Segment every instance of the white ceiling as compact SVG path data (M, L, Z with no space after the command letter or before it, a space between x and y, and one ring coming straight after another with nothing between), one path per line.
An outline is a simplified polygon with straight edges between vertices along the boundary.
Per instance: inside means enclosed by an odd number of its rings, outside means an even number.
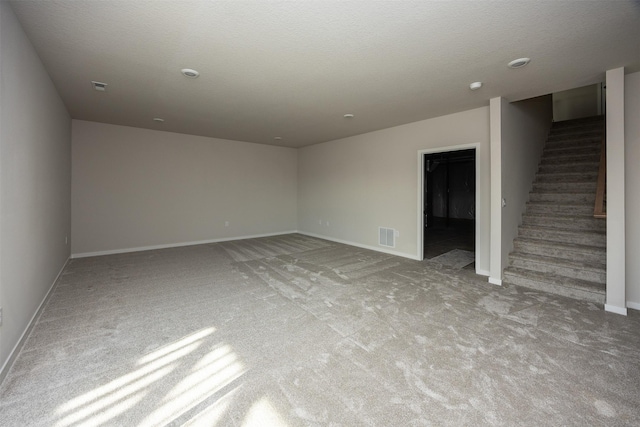
M503 2L361 1L87 1L65 0L61 1L14 1L12 6L57 87L73 118L250 142L299 147L483 106L493 97L502 96L514 101L602 81L606 70L624 66L629 71L640 71L640 1L507 1ZM525 56L533 59L527 67L513 71L505 66L510 60ZM196 68L202 75L195 80L182 77L180 68ZM109 84L105 93L92 90L91 79ZM470 82L485 82L480 91L469 91ZM162 124L153 121L154 116L166 119ZM344 119L346 113L356 114L354 119Z

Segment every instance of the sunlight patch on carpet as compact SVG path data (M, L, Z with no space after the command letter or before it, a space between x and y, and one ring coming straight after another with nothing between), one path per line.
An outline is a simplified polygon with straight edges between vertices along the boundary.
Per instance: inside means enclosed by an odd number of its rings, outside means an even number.
M450 267L456 269L461 269L474 262L475 260L475 254L474 252L456 249L450 251L436 257L430 259L429 261L439 263L445 266Z

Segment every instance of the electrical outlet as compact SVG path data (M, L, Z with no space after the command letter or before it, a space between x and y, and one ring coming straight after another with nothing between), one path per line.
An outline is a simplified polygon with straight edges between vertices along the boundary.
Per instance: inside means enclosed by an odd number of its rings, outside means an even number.
M225 227L228 227L229 225L229 221L225 221Z
M322 221L323 220L319 219L319 225L322 225Z
M330 224L328 220L326 223L327 228L328 227L329 227Z

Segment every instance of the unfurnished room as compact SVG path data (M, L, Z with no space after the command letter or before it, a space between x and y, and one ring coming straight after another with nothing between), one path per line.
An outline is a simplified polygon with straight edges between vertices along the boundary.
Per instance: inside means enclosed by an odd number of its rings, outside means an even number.
M294 1L0 0L0 426L89 426L445 426L640 425L640 60L640 3L636 1Z

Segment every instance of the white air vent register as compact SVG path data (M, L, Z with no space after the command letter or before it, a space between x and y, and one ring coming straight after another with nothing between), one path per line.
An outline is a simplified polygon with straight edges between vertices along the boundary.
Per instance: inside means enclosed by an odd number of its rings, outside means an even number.
M379 245L389 247L395 247L395 238L397 234L395 230L391 228L387 228L379 227Z

